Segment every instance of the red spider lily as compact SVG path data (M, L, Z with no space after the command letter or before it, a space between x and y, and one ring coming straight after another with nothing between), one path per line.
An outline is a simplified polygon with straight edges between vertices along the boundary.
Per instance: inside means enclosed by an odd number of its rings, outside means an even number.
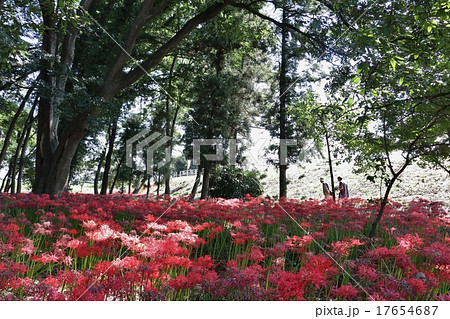
M261 262L265 257L261 250L261 249L257 248L259 247L253 246L251 249L249 256L249 260L251 260L257 262Z
M104 241L118 238L119 236L116 231L112 230L107 224L103 224L97 230L93 231L88 231L87 230L86 235L90 240L97 241Z
M113 262L106 261L102 261L98 263L94 266L94 268L98 276L104 276L102 275L112 276L117 273L118 268L117 263Z
M189 258L176 256L169 256L161 260L162 265L166 268L177 267L189 268L192 266L192 262Z
M399 246L404 248L408 251L411 250L415 250L419 247L420 247L424 244L424 240L417 235L419 234L415 234L415 236L414 236L410 234L406 234L405 236L401 237L396 237L397 242L398 240Z
M31 260L34 261L40 262L44 264L47 264L51 262L56 263L58 262L60 258L57 256L52 254L44 253L39 256L35 255L31 257Z
M189 288L188 283L188 279L187 277L183 275L180 275L175 278L170 280L168 284L169 286L170 287L176 290L180 290Z
M30 255L34 254L34 253L36 249L32 240L28 239L24 239L25 245L20 248L20 251L21 253Z
M325 257L320 255L311 255L308 261L305 266L300 269L299 275L302 280L306 283L313 286L317 289L328 285L328 281L335 276L338 272L334 265L332 261Z
M287 237L287 241L285 243L286 247L289 249L297 250L298 252L302 252L306 251L303 248L307 247L313 240L311 236L307 235L300 237L294 235L293 237Z
M341 298L345 300L353 300L357 298L359 290L351 285L343 285L338 288L333 288L331 292L331 295L337 298Z
M133 270L137 270L141 263L136 257L132 256L126 256L128 257L124 257L120 262L118 266L118 268L121 268Z
M298 274L282 271L277 272L277 273L270 275L270 281L276 288L276 296L278 300L304 300L304 289L307 283L299 279Z
M338 242L331 243L332 251L334 254L341 258L346 257L349 255L351 247L364 245L359 239L351 238L346 238L341 241L336 241Z
M450 265L450 246L446 244L437 242L436 242L429 245L431 246L425 247L423 249L423 254L437 264L446 265Z
M193 265L193 269L210 269L214 267L214 260L208 255L203 256L199 257Z
M449 283L450 241L443 231L450 225L441 204L417 200L406 206L391 201L381 222L381 235L370 242L373 246L363 246L359 239L366 224L370 222L379 205L354 199L339 202L310 200L302 203L295 200L281 199L279 205L263 197L230 200L216 199L197 201L181 198L175 202L169 198L149 199L127 195L100 196L84 194L64 194L53 198L28 194L0 195L0 300L123 300L132 299L153 300L197 298L242 300L327 300L334 298L349 300L371 298L350 285L333 286L341 279L340 269L313 244L313 239L326 248L331 247L332 252L351 275L357 278L374 299L385 300L431 299L442 300L450 298L445 289ZM297 235L301 230L284 211L286 211L311 234ZM362 246L360 251L348 260L350 249L355 246Z
M376 269L362 265L360 266L359 266L357 274L361 278L368 281L375 281L378 279L378 275Z

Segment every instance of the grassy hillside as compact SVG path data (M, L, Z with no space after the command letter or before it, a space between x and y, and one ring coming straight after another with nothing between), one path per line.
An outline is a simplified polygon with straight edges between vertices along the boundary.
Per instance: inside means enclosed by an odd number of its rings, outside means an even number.
M424 198L433 201L443 201L450 207L450 177L442 170L423 169L416 165L410 165L405 171L391 192L390 198L397 201L407 202L417 197ZM288 190L288 197L302 200L312 198L322 198L321 185L319 181L319 177L324 177L327 182L331 185L328 173L328 167L324 161L313 164L306 164L302 167L296 166L290 166L287 172L287 176L289 181ZM349 185L350 196L364 198L368 199L380 197L380 183L373 183L367 180L364 174L355 174L352 170L352 165L348 163L335 166L335 182L337 185L337 176L342 176L344 181ZM273 197L278 195L278 171L272 167L266 171L267 177L263 179L264 187L264 194ZM171 188L175 191L173 196L187 195L190 193L194 180L194 176L182 177L173 179ZM385 188L382 184L382 194L384 195Z

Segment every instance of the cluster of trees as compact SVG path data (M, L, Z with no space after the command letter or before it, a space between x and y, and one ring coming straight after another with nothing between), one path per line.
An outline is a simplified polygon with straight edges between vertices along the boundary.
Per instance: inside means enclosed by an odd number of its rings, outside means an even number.
M126 141L146 128L170 137L165 145L171 154L174 145L186 145L186 157L192 157L190 145L194 139L234 139L248 136L250 125L263 126L280 140L295 139L298 144L289 147L288 162L282 164L279 144L268 150L277 154L280 177L280 197L287 196L286 168L307 145L314 144L310 151L326 149L332 178L333 162L337 157L354 160L370 179L385 181L386 189L378 221L387 202L390 190L405 168L414 161L448 170L450 140L449 97L449 24L450 4L444 0L365 1L361 0L203 0L187 1L160 0L120 1L98 0L0 0L0 17L3 22L0 31L0 170L4 176L0 191L21 192L24 180L37 193L57 194L67 190L71 184L93 181L95 192L106 194L118 188L130 192L154 180L170 194L170 166L155 167L155 177L127 165ZM203 178L201 198L208 196L210 173L220 164L202 159L193 192L197 191L198 181ZM239 144L237 165L243 164L243 144ZM317 94L316 86L324 86L326 98ZM403 162L393 161L392 156L402 155ZM162 151L154 155L162 160L165 155Z

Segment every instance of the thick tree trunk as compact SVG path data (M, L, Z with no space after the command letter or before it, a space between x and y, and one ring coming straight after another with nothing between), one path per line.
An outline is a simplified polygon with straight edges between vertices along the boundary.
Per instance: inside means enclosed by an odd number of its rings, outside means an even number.
M286 179L287 163L283 164L281 161L282 157L281 150L281 140L286 139L286 96L288 88L287 79L287 46L288 32L286 27L282 27L281 35L282 39L281 48L281 55L280 76L279 81L280 99L279 103L280 127L279 138L280 136L280 146L278 151L279 155L279 161L280 165L279 170L279 198L287 197L287 177ZM283 24L287 24L287 14L286 10L283 10Z
M201 199L205 199L208 197L209 193L209 186L210 176L211 166L207 164L204 168L202 184L201 197Z
M169 170L165 172L164 181L165 186L164 190L164 194L169 195L170 195L171 190L170 189L170 179L171 177L170 170Z
M67 189L71 163L79 144L88 128L88 114L78 116L72 121L59 142L55 149L53 142L58 141L56 137L48 139L44 132L49 132L47 128L40 128L38 123L38 145L37 158L36 181L32 192L39 194L43 193L52 194L59 194Z
M56 110L66 83L67 77L61 74L57 79L54 75L55 68L54 61L58 56L59 39L57 33L58 31L54 3L40 0L43 22L45 26L42 43L42 50L54 59L42 59L40 78L45 85L40 96L39 105L36 162L36 177L32 192L37 193L59 194L67 189L71 163L79 143L87 130L89 113L80 114L71 121L59 140L58 135L59 116ZM60 58L60 68L69 69L73 61L76 40L78 32L77 28L71 26L63 40ZM87 9L93 0L81 1L80 5Z
M96 172L94 178L94 193L95 195L99 194L99 183L101 172L102 166L103 168L103 163L105 156L106 152L106 148L104 148L101 153L99 158L97 167Z
M116 136L117 128L117 120L111 124L109 132L108 147L108 151L106 157L104 171L103 175L101 191L100 194L105 195L106 195L107 191L109 176L110 171L111 167L111 162L114 149L114 144Z

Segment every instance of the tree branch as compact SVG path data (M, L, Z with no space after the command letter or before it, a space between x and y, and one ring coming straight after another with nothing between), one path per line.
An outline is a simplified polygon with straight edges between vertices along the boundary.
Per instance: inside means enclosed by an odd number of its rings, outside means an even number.
M263 19L273 23L277 26L281 28L287 28L296 33L300 34L313 42L317 44L324 50L329 50L339 55L344 56L345 54L334 49L329 48L322 40L318 39L315 35L305 32L294 26L288 23L279 22L275 19L265 15L251 7L250 5L241 3L234 3L234 2L230 4L235 7L244 9Z
M170 52L199 25L208 21L216 16L228 6L229 1L222 2L219 2L212 5L191 19L170 39L138 66L126 74L120 70L115 76L108 76L104 84L99 89L96 95L100 97L110 98L123 89L129 87L147 72L156 65Z
M119 76L120 72L122 71L126 64L128 60L134 46L137 38L143 27L152 19L160 14L174 2L173 0L161 1L159 5L155 6L155 0L146 0L143 4L134 22L129 29L123 45L123 49L121 49L112 67L111 67L105 80L106 83L110 83L114 82L115 77Z
M353 31L357 31L343 16L340 12L336 11L334 7L333 8L333 4L325 0L316 0L326 6L329 10L336 14L336 15L342 22L347 28Z

